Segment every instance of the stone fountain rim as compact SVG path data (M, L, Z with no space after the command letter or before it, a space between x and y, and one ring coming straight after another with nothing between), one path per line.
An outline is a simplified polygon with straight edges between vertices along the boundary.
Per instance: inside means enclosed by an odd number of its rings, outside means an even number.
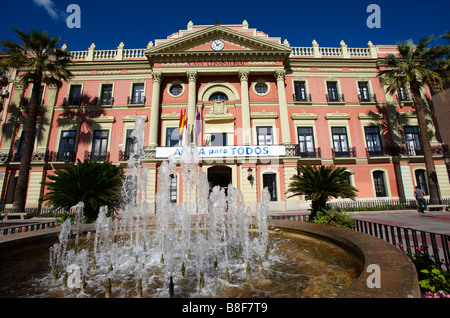
M381 239L352 230L330 226L304 222L292 221L270 220L269 227L283 229L321 238L337 245L351 253L362 265L362 270L359 276L337 296L340 298L420 298L417 272L413 263L407 255L391 244ZM61 227L42 230L18 233L12 235L0 236L0 250L39 240L58 237ZM367 272L367 268L371 263L380 266L381 280L381 288L369 288L366 281L373 272ZM95 224L82 225L81 232L95 231Z
M291 221L271 220L268 226L315 236L335 244L343 248L355 256L362 263L362 270L359 276L346 288L337 296L340 298L420 298L420 291L416 269L410 258L402 251L390 243L376 237L353 230L330 226L305 222ZM381 286L380 288L369 288L367 283L368 278L374 273L372 269L367 272L368 265L374 264L379 265Z

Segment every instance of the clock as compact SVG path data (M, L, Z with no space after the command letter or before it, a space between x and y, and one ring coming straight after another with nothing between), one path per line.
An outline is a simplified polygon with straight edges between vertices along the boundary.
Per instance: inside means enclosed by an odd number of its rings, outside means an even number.
M221 40L218 39L211 42L211 48L216 51L219 51L223 49L224 47L224 42Z

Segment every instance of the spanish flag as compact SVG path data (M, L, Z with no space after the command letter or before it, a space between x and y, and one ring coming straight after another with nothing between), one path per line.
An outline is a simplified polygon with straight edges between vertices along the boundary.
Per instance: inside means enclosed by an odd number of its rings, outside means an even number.
M180 116L179 129L179 135L182 136L184 127L185 127L187 119L186 111L183 109L182 108Z

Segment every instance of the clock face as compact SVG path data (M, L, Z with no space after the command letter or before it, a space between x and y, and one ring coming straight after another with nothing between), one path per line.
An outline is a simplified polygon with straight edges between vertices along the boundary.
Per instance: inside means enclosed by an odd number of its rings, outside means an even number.
M223 49L224 47L224 42L221 40L213 40L211 44L211 48L216 51L219 51Z

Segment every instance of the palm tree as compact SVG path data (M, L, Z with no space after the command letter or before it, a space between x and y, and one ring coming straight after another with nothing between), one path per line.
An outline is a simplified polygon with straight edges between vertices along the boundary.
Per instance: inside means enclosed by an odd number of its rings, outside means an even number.
M21 159L21 165L14 195L14 200L13 205L15 209L24 210L26 201L27 189L36 133L36 125L38 113L41 85L44 83L61 87L63 80L67 80L71 77L71 73L67 68L70 62L70 54L64 50L55 47L61 38L50 37L47 33L32 29L26 33L14 28L21 42L20 44L10 41L1 41L0 46L6 47L5 57L1 62L1 67L16 69L23 74L19 76L20 80L23 84L33 83L32 92L28 111L26 132Z
M379 62L379 67L383 67L378 74L381 84L385 86L388 93L393 94L397 92L400 88L404 88L409 84L418 121L427 173L429 188L430 202L435 203L440 201L440 196L433 156L429 138L425 114L426 103L423 101L421 93L423 89L427 86L436 91L441 91L443 87L443 83L448 72L449 60L445 58L448 54L449 50L449 46L436 45L438 46L428 47L433 40L430 35L424 39L420 40L416 47L412 41L402 42L397 45L398 55L390 54L383 60Z
M77 164L68 166L61 170L57 170L54 175L49 176L50 182L45 183L49 192L43 196L43 201L48 201L55 208L69 208L81 202L84 202L84 214L90 223L96 219L100 206L108 206L108 211L114 212L119 205L120 197L124 175L123 171L119 166L115 166L109 162L100 162L86 161L82 162L78 160Z
M286 193L292 193L287 197L293 197L298 195L305 194L307 200L312 200L311 208L312 208L310 219L314 219L318 211L325 210L327 201L331 198L334 197L348 198L355 199L357 190L356 188L348 184L348 179L353 174L344 167L328 166L304 166L298 163L297 168L297 175L293 175L291 178L291 182Z

